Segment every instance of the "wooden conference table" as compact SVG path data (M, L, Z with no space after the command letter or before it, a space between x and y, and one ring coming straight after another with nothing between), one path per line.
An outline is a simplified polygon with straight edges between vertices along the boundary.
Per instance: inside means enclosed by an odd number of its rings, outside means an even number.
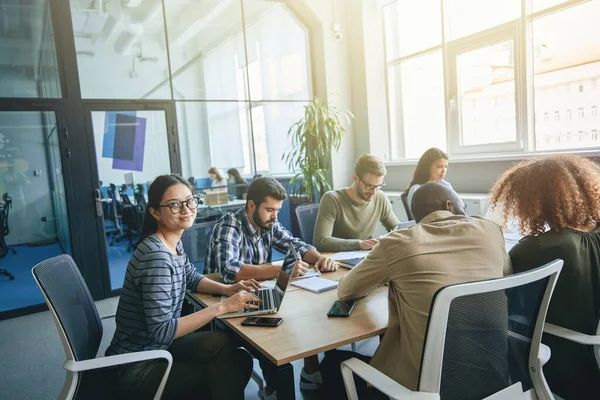
M278 399L295 399L295 386L293 369L290 362L295 361L365 339L383 334L387 328L388 316L387 286L380 287L365 298L358 300L352 314L347 318L328 318L326 314L332 304L338 299L336 289L318 294L290 285L286 293L279 313L266 315L284 318L283 323L275 328L241 326L242 317L218 320L219 327L231 331L240 338L246 349L259 359L267 360L277 367L277 382L276 387ZM195 293L186 293L187 300L198 309L218 302L219 298L211 295ZM349 270L341 268L337 271L322 274L323 278L339 281Z

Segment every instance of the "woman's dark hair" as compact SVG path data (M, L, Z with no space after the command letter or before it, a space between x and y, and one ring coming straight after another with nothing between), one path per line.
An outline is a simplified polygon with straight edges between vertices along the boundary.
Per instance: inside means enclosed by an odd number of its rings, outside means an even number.
M223 178L220 173L220 172L217 168L213 167L211 167L208 171L209 174L213 174L216 175L217 181L219 181L219 182L223 180Z
M239 184L242 183L247 183L245 179L241 176L240 172L235 168L230 168L229 170L228 168L227 174L233 176L236 184L237 183Z
M158 224L156 219L150 214L150 208L158 209L161 201L164 194L170 187L178 184L182 184L189 188L193 194L193 190L188 182L180 176L175 174L160 175L152 182L148 190L148 199L139 238L133 247L136 247L148 236L158 230Z
M413 178L409 186L405 191L407 194L413 185L420 184L424 184L429 182L430 176L430 169L432 164L436 161L440 159L444 159L448 160L448 156L445 152L438 148L433 147L427 150L420 158L414 173Z

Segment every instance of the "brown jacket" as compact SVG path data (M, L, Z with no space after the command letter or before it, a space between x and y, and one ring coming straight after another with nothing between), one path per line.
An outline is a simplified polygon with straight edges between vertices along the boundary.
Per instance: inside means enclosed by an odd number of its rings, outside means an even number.
M388 328L372 360L371 365L409 389L416 391L425 332L432 298L438 289L451 284L495 278L512 273L512 269L500 227L493 222L480 217L470 217L453 214L447 211L436 211L423 218L420 223L410 228L393 232L381 239L366 259L350 271L338 285L338 295L343 300L356 299L367 295L378 286L389 283L389 317Z

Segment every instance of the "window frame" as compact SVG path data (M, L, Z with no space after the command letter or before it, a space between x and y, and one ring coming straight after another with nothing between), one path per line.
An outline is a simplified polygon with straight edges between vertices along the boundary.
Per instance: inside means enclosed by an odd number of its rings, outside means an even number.
M388 133L391 146L391 161L386 163L392 165L414 164L416 159L406 158L402 100L401 77L399 73L393 76L393 67L407 60L441 49L443 59L445 112L446 124L446 149L454 158L469 162L491 160L518 160L534 155L564 153L574 153L584 155L597 155L600 151L600 144L596 147L575 147L556 150L536 150L535 113L535 102L533 54L532 22L540 18L575 7L593 0L570 0L533 12L528 11L531 7L530 0L521 0L521 12L519 18L452 41L445 41L448 34L446 27L449 16L445 12L445 0L440 0L441 7L442 44L389 61L386 53L390 40L401 40L396 31L392 31L392 37L388 37L388 28L385 23L384 8L400 0L379 0L384 39L384 63L386 70L386 96L389 126ZM460 107L456 61L460 54L504 41L513 39L515 91L515 110L516 140L510 142L474 145L461 145Z

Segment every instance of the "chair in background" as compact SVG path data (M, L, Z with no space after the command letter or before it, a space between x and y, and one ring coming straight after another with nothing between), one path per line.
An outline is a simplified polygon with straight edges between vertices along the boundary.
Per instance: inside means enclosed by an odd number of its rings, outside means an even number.
M549 302L557 279L563 264L563 260L556 260L539 268L527 272L496 279L447 286L438 290L433 299L423 350L419 380L417 391L411 391L367 364L355 358L343 362L341 367L348 397L353 400L358 398L353 375L357 375L391 398L462 400L481 399L554 399L543 375L542 367L550 359L550 349L541 343L542 330Z
M143 184L138 183L134 191L134 199L138 208L142 213L145 212L146 206L147 204L145 196L145 189Z
M169 375L172 363L172 355L167 350L153 350L96 358L102 340L103 330L101 319L98 312L88 289L73 259L67 254L45 260L33 267L32 272L34 278L41 290L52 315L65 350L66 360L63 366L67 374L59 399L114 398L114 371L106 368L147 360L164 359L166 368L154 399L160 399Z
M295 211L299 226L301 237L304 242L308 244L313 245L314 233L314 228L320 205L318 204L310 204L306 205L298 206Z
M9 250L16 254L16 250L8 247L5 240L5 236L9 234L9 224L8 226L9 211L12 206L12 200L8 193L4 193L2 197L4 203L0 203L0 258L5 257L8 253ZM9 280L13 280L16 278L6 269L0 269L0 275L8 276Z
M414 220L414 216L412 213L410 205L408 203L408 197L407 193L403 192L402 192L400 196L407 216L408 220Z

